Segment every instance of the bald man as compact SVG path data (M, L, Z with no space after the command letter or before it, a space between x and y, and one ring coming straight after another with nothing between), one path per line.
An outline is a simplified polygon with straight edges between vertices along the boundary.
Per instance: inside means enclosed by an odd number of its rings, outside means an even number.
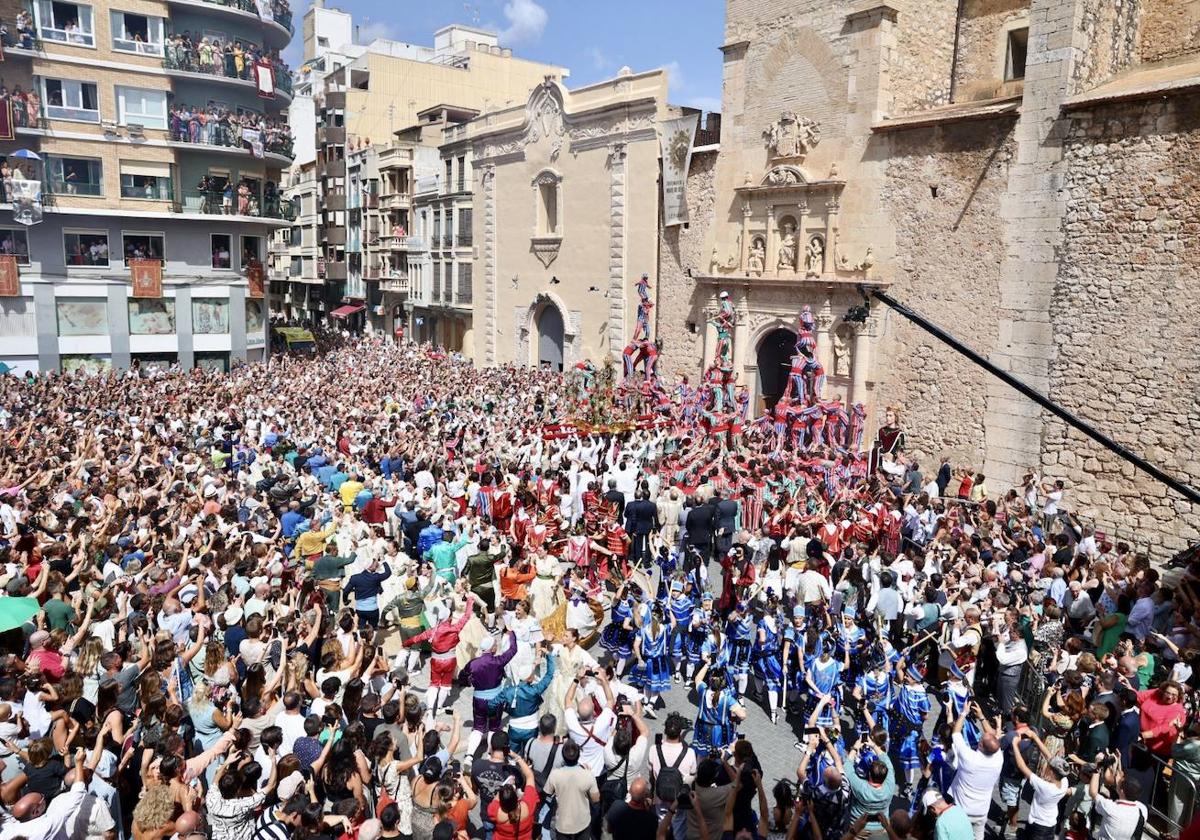
M966 717L965 713L955 721L953 733L954 754L958 765L956 774L948 792L953 801L965 811L973 828L975 840L984 840L985 829L994 792L998 787L1003 764L1003 756L998 739L982 714L978 716L985 733L980 740L979 749L973 749L961 733Z
M618 800L611 805L605 817L611 835L626 840L653 840L657 833L658 819L653 804L653 795L648 781L640 776L628 782L628 801Z
M56 796L48 803L41 793L30 793L20 798L10 810L12 818L6 821L0 829L0 840L14 840L20 836L28 840L56 840L61 836L65 836L67 827L80 809L87 794L86 782L88 771L84 763L84 750L77 750L74 757L74 781L67 792Z

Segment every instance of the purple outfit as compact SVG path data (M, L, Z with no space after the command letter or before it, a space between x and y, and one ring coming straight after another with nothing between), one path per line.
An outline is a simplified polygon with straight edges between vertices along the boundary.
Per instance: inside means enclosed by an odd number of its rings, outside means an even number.
M466 664L459 676L460 682L473 686L473 731L490 733L500 731L502 711L489 712L489 702L498 695L504 678L504 668L517 652L517 645L514 631L509 631L508 636L509 645L505 652L498 655L490 651L483 653Z

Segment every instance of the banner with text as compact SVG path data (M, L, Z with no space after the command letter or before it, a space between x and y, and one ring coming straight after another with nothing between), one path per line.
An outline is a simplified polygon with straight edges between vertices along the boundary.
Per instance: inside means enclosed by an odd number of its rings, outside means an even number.
M664 122L660 137L663 179L664 224L668 226L682 224L688 221L686 198L686 181L692 154L694 136L700 114L693 114Z

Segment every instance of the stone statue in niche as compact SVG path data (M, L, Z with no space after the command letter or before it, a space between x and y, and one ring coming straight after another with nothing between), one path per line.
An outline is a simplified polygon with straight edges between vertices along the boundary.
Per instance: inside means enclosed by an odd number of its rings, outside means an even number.
M777 267L781 270L794 271L796 264L796 243L793 224L789 222L784 224L782 239L780 245Z
M756 237L752 241L748 256L747 272L750 276L761 277L764 271L766 254L764 242L761 238Z
M834 373L838 376L850 376L849 347L842 329L833 334Z
M814 236L810 241L807 247L806 262L808 276L818 276L824 271L824 243L820 236Z
M801 117L793 111L782 111L778 120L763 133L772 158L801 158L818 145L820 138L820 125L810 118Z

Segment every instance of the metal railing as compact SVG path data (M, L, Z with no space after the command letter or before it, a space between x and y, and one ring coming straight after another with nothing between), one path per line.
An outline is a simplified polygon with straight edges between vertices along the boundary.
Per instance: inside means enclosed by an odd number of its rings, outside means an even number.
M201 0L202 2L233 9L258 16L258 8L253 0ZM287 29L290 34L294 34L293 17L290 8L285 8L272 3L272 20Z
M1126 772L1143 780L1142 800L1147 806L1149 813L1146 828L1161 837L1178 837L1183 828L1191 823L1196 813L1198 780L1178 770L1173 760L1166 760L1154 754L1140 744L1134 744L1133 769L1126 768Z
M238 67L238 56L218 49L204 50L196 44L187 45L175 43L169 40L163 45L162 56L163 69L203 74L218 77L254 82L254 64L248 52L241 55L241 68ZM274 87L290 95L292 91L291 69L281 63L275 63L274 68ZM258 55L258 45L252 45Z
M229 121L225 116L215 116L205 113L204 120L185 118L177 111L173 110L168 116L168 125L172 141L176 142L230 148L249 148L241 135L241 126ZM267 152L281 155L290 159L294 157L294 140L291 134L275 128L264 131L263 149Z
M183 190L175 212L186 214L221 215L237 215L279 219L291 221L295 218L294 204L277 195L269 196L264 199L253 193L248 196L240 196L235 192L229 195L220 190Z

